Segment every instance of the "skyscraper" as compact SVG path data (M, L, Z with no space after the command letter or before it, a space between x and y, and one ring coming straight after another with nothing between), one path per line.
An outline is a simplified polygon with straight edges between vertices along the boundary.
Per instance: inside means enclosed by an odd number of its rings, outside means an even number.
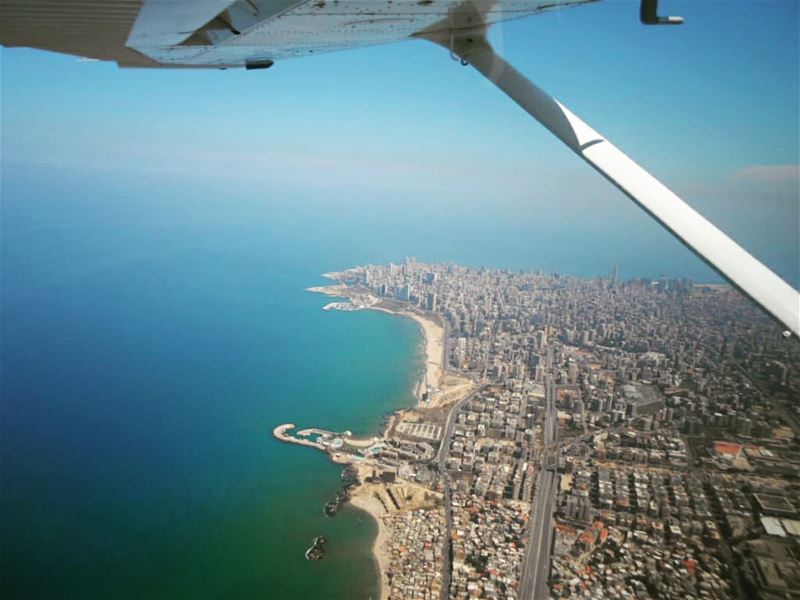
M431 311L435 311L437 307L437 294L434 292L429 292L427 295L427 309Z

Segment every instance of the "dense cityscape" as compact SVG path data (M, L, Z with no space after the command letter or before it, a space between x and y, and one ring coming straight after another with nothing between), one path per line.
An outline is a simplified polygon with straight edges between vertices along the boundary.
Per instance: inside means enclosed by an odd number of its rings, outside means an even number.
M403 265L370 265L331 275L339 282L335 294L350 299L332 308L375 308L433 319L443 330L444 372L440 381L423 381L418 407L393 416L380 443L359 450L330 435L319 435L314 443L327 450L344 463L348 452L370 473L366 478L383 507L377 512L389 534L381 542L384 598L800 598L800 344L738 293L726 285L698 285L687 279L620 280L615 266L607 276L588 279L553 274L465 268L448 264L424 264L408 258ZM403 506L403 485L424 489L429 504ZM447 387L468 380L470 385L454 402L441 401Z

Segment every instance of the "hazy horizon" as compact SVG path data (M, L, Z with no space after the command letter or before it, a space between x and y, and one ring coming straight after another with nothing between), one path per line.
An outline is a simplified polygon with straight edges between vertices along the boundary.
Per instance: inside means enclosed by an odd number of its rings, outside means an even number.
M231 218L306 221L314 233L343 219L353 219L365 228L363 262L420 253L432 235L442 239L428 260L479 262L480 238L504 234L511 246L507 268L536 267L570 272L570 260L598 259L591 272L602 273L614 262L625 276L689 275L701 281L720 281L705 265L478 74L451 61L447 53L429 43L415 41L281 62L267 72L223 71L125 70L109 64L31 50L2 48L2 121L3 229L7 235L29 218L16 208L19 185L81 188L81 180L104 190L104 201L68 209L68 198L37 208L36 220L80 222L94 211L146 219ZM800 286L800 172L797 2L717 3L674 1L668 8L688 20L681 28L641 27L634 3L604 2L513 21L492 30L493 43L519 70L547 89L793 285ZM392 252L370 255L372 238L394 242ZM553 256L552 244L560 244L563 261L537 264L537 255ZM651 254L658 272L642 272L641 254ZM138 197L135 187L145 196L162 195L160 205Z

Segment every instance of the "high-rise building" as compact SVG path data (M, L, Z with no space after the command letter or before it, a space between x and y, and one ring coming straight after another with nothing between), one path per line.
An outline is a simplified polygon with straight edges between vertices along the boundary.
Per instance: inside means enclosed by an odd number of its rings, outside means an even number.
M537 344L539 349L544 348L547 344L547 336L546 331L541 330L536 332L536 336Z
M428 310L432 311L436 311L437 305L437 295L435 292L427 293L427 301L426 305Z
M577 383L578 371L579 373L578 367L575 363L571 363L568 368L568 379L570 384L574 384Z
M613 264L610 271L609 282L611 286L616 286L618 282L619 268L617 264Z

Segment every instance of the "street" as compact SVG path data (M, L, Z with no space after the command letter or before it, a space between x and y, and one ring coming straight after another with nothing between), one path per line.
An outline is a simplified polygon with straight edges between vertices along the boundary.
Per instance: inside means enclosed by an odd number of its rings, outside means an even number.
M439 473L444 485L445 534L444 534L442 555L443 559L442 584L441 599L446 600L449 596L449 592L451 576L451 543L452 514L450 502L450 480L445 468L451 439L455 425L456 416L461 407L475 397L485 388L487 384L481 384L469 394L454 404L449 414L436 460L439 468Z
M550 566L550 555L552 535L552 517L558 477L555 471L558 449L557 411L555 405L555 387L552 371L553 353L550 347L547 354L545 382L545 417L543 427L543 444L540 456L540 462L531 512L529 537L520 579L519 594L520 600L545 600L550 596L547 584Z

